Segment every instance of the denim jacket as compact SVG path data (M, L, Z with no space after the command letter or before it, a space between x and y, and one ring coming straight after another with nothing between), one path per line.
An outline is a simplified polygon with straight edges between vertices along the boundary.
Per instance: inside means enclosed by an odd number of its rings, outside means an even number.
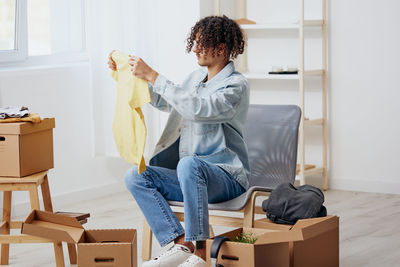
M191 73L182 85L176 85L159 74L154 84L149 83L152 105L160 110L170 112L167 123L150 161L150 165L158 166L175 169L180 158L187 156L195 156L205 161L216 165L222 168L227 172L242 186L247 190L249 186L249 166L247 148L243 138L243 130L249 106L249 88L247 80L243 75L236 71L233 62L229 62L218 74L208 81L204 82L207 75L207 70L202 68Z

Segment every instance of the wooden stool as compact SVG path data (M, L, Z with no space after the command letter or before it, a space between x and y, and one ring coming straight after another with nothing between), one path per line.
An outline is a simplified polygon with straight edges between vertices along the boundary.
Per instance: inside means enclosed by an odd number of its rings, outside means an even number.
M47 174L48 170L42 172L20 178L6 177L0 177L0 190L3 191L3 220L0 226L1 260L0 265L8 265L9 261L9 244L14 243L54 243L54 250L57 267L64 267L64 259L62 246L62 242L55 242L52 240L23 234L15 235L10 235L10 229L20 229L22 225L22 221L11 221L11 209L12 191L29 191L30 198L31 210L35 209L40 210L38 187L40 185L43 198L44 210L46 211L53 212L51 197L49 187ZM75 244L68 244L68 248L71 264L76 264L77 261Z

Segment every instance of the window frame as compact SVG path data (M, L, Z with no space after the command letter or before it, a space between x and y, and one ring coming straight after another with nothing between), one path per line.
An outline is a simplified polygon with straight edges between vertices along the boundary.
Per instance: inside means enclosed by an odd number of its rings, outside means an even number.
M82 51L68 51L45 55L39 55L29 56L28 45L28 29L27 6L27 0L16 0L16 30L15 39L16 49L12 50L0 50L0 68L14 68L38 66L44 65L48 67L54 65L67 64L76 62L89 61L89 56L87 50L87 4L88 6L87 0L81 0L82 32Z
M15 34L14 38L15 46L13 50L0 50L0 62L8 62L23 61L27 59L28 55L28 48L27 15L27 0L15 0L16 5L15 14Z

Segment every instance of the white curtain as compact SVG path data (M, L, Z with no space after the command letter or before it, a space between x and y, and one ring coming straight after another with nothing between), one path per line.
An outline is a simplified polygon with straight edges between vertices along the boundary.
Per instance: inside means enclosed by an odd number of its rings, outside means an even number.
M112 134L112 125L116 93L115 83L110 76L110 72L107 65L107 58L110 51L117 49L141 57L153 68L178 84L192 71L197 67L195 56L186 54L185 49L185 40L191 28L200 16L199 7L200 0L192 0L188 1L178 0L167 1L157 0L140 1L136 0L89 0L87 9L88 17L88 47L91 63L93 109L94 113L95 151L97 155L118 156ZM167 114L156 110L148 104L143 108L148 132L145 153L146 158L150 157L166 122Z

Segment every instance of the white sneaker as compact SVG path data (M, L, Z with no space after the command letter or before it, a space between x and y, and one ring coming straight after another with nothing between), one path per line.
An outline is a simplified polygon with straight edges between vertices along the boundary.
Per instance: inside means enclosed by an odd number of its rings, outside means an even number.
M142 267L176 267L190 257L192 254L191 250L185 246L178 244L176 244L159 256L149 261L145 262L143 262Z
M203 260L203 259L196 255L192 255L186 260L181 264L177 266L179 267L206 267L206 261Z

